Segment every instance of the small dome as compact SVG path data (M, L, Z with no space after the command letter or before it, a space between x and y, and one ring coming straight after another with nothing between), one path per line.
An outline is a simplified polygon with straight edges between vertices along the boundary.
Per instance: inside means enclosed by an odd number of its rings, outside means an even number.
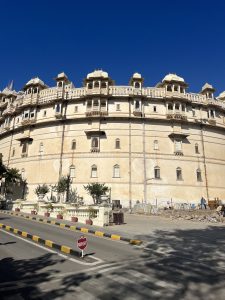
M217 98L221 100L225 100L225 91L221 92Z
M141 79L142 77L140 73L134 73L132 77L133 78L137 79Z
M27 82L25 86L30 85L35 85L39 84L40 85L45 86L44 82L40 79L37 77L35 78L33 78Z
M1 93L7 96L10 95L15 95L16 97L17 94L15 90L12 90L7 87L6 88L5 87Z
M207 89L214 90L213 86L207 83L206 82L202 88L202 92L203 91Z
M87 79L93 78L97 78L101 77L104 78L108 78L108 73L103 71L104 70L95 70L94 72L90 73L87 75Z
M57 75L57 79L65 78L68 79L67 75L63 72L62 72Z
M173 81L185 83L184 79L183 78L178 76L175 74L169 74L167 75L163 78L162 82L169 81Z

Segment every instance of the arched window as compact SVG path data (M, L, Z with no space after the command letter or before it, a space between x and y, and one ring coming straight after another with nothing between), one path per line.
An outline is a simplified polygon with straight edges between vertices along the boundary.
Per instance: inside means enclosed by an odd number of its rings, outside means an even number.
M195 146L195 153L198 154L199 154L199 150L198 143L196 143Z
M175 85L174 87L174 91L176 91L177 92L178 90L178 86Z
M42 141L39 146L39 153L42 154L43 154L44 150L44 146Z
M97 80L94 84L94 88L99 88L99 82Z
M33 91L33 93L37 93L38 89L37 91L37 88L34 88Z
M106 101L104 100L102 101L101 102L101 108L106 108Z
M176 170L176 176L177 180L182 180L182 170L179 166Z
M203 181L202 180L201 170L199 169L196 170L197 181L199 182Z
M94 107L98 107L99 106L99 102L96 98L96 100L94 100L93 105Z
M115 178L119 178L120 176L120 167L117 163L115 166L114 164L113 171L113 177Z
M71 146L71 150L76 150L76 140L72 140Z
M90 100L88 101L87 102L87 107L90 108L92 107L92 101Z
M134 88L135 87L136 88L140 88L140 83L139 82L135 82Z
M154 178L156 179L160 179L160 169L157 165L154 169Z
M88 89L92 89L93 87L92 83L88 83Z
M167 91L171 92L172 90L172 88L169 84L167 87Z
M158 140L154 140L154 150L158 150L159 148Z
M59 113L61 109L60 104L58 102L55 107L56 114L57 113Z
M72 165L70 167L69 173L71 178L74 178L75 176L75 167L76 166Z
M101 87L102 88L106 88L107 86L106 82L102 82Z
M98 148L98 138L97 137L93 137L92 140L92 148Z
M168 105L168 110L172 110L171 111L173 110L173 106L170 102Z
M137 101L135 103L135 109L138 110L140 109L140 103L141 102Z
M180 106L177 102L175 105L175 110L179 110Z
M61 81L59 82L58 83L58 87L62 87L63 86L63 82Z
M120 139L118 137L115 141L115 147L116 149L120 149Z
M97 176L97 166L96 165L92 165L91 170L91 176L92 178L96 178Z
M182 107L182 111L185 112L185 105L183 103Z

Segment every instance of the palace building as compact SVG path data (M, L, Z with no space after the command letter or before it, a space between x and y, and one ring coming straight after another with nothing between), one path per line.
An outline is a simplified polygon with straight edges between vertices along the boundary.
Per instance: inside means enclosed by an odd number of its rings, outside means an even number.
M188 92L188 85L184 79L174 74L168 74L154 87L145 87L141 74L135 72L126 86L117 86L107 73L101 70L97 70L87 75L82 87L76 88L64 73L57 74L55 87L48 87L40 78L33 78L25 84L22 91L16 92L9 87L0 92L0 151L5 165L19 169L23 177L28 183L28 200L33 200L37 198L33 191L38 184L55 185L60 177L70 174L73 186L84 199L90 199L82 186L94 182L104 183L111 188L111 198L120 200L124 206L134 205L136 201L152 203L165 201L198 203L203 195L207 200L216 198L225 200L225 91L215 98L213 85L206 83L199 93ZM13 196L20 198L19 194Z

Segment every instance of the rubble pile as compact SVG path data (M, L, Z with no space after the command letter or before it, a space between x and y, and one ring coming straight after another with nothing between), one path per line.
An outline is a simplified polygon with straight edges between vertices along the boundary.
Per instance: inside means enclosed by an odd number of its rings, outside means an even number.
M202 222L218 223L219 222L225 223L225 217L217 212L216 210L188 210L190 211L184 210L185 211L177 210L160 210L162 211L158 211L158 215L169 218L172 220L178 219L179 220L186 220Z

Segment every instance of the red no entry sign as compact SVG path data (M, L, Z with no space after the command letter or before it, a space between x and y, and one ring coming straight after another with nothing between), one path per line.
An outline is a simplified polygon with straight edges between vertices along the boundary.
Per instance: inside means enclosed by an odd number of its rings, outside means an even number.
M81 250L84 250L87 246L87 241L86 237L82 236L78 239L77 243L77 247Z

